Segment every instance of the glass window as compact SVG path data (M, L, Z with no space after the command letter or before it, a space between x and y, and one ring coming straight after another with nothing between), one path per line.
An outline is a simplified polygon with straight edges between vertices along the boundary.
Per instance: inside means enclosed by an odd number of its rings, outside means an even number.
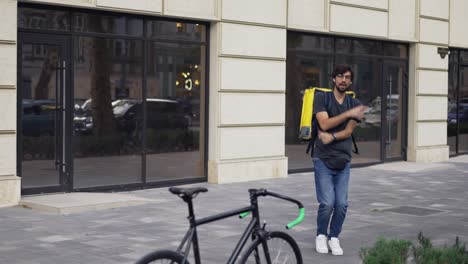
M70 30L70 13L66 11L50 10L45 10L33 8L18 8L18 27L21 28L35 29L58 30Z
M459 125L459 131L458 148L460 153L468 153L468 66L460 68L460 76L459 109L458 117Z
M190 23L182 22L160 21L147 21L147 37L154 38L172 40L197 41L206 41L206 26L202 24Z
M360 155L353 155L353 163L359 163L380 161L380 142L382 135L382 128L381 119L382 113L381 104L382 70L381 72L382 63L377 59L367 59L356 56L337 56L336 61L337 64L349 64L353 70L353 81L351 89L356 92L357 98L362 104L369 107L364 120L353 132L354 136L360 151Z
M356 92L358 100L369 107L364 121L353 132L361 155L353 155L353 164L360 163L377 162L381 161L383 152L383 159L398 159L403 158L402 148L406 141L404 130L404 125L406 121L404 101L408 82L407 73L407 60L393 60L386 56L408 59L408 45L369 40L360 40L348 38L314 36L296 33L288 33L286 71L286 97L285 152L288 159L289 169L304 169L311 168L312 164L309 156L305 154L306 142L301 142L298 138L302 105L302 98L305 89L312 86L332 87L332 72L336 64L349 64L353 70L354 78L351 89ZM314 45L319 39L328 41L330 54L324 54L320 48L314 49L310 47L325 47L318 45ZM385 146L383 151L381 146Z
M384 46L384 55L387 56L395 57L400 58L408 58L408 46L405 44L399 44L389 43L385 43Z
M73 126L74 186L79 188L134 183L140 181L141 175L143 114L141 110L142 98L143 52L143 41L88 37L75 37L75 43L74 74L74 111Z
M384 43L375 41L359 40L353 40L353 53L357 54L370 55L383 55L383 44Z
M305 89L311 87L330 87L333 59L332 55L323 55L319 54L313 55L305 55L298 53L290 52L287 59L286 107L286 125L285 129L286 139L286 145L285 150L289 163L289 169L300 168L306 168L311 166L310 156L305 154L306 142L301 142L298 137L298 132L300 125L300 121L302 109L302 99Z
M288 33L288 38L287 42L288 50L291 49L297 51L307 50L312 51L333 52L333 38L328 37L305 35L298 33Z
M468 51L460 51L460 62L464 63L468 63Z
M100 13L99 14L91 13L74 13L72 18L74 23L74 31L82 32L103 33L124 35L141 36L143 35L143 20L138 18L134 18L122 15L108 15Z
M150 44L147 80L147 90L146 109L147 113L146 128L146 168L148 181L156 181L200 177L204 175L204 115L204 104L206 81L206 64L205 59L206 49L205 45L197 45L154 42ZM184 166L179 166L182 159Z
M457 122L458 124L457 115L457 97L458 75L458 63L457 65L458 57L458 51L454 50L451 50L449 56L449 71L448 94L448 106L447 129L447 142L449 146L450 154L456 154Z
M459 51L454 49L450 49L449 56L449 63L458 63L459 61L459 56L460 52Z
M336 42L336 53L348 53L346 54L352 53L353 42L351 39L347 39L337 38L335 42Z

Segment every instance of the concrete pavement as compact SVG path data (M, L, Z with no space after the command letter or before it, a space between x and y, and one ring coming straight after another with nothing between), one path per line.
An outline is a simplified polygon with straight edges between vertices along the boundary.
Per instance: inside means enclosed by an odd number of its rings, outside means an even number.
M360 247L372 245L379 236L415 240L420 230L431 239L435 245L452 244L458 235L463 242L468 242L468 155L453 158L448 162L433 164L420 164L405 162L397 162L361 168L352 169L348 213L341 239L344 256L321 255L314 251L316 206L313 173L290 174L288 178L219 185L204 183L192 186L207 186L210 192L201 194L195 200L196 216L201 217L248 205L248 188L264 188L294 197L302 201L306 208L306 216L304 222L288 232L297 240L301 248L305 263L360 263L359 253ZM112 209L65 214L53 213L19 207L0 208L0 263L132 263L144 254L156 249L175 249L188 226L186 204L163 188L124 193L152 200L147 204ZM203 226L199 229L203 263L225 263L248 220L233 218ZM294 205L271 198L260 198L261 213L270 230L285 230L283 225L296 218L297 210Z

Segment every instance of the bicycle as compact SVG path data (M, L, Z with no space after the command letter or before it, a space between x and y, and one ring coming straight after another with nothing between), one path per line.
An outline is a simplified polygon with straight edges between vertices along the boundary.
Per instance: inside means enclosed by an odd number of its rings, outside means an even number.
M289 197L262 189L249 189L250 199L250 206L229 211L198 219L195 218L192 200L200 193L209 191L205 187L187 188L170 187L169 191L183 199L188 205L189 214L188 218L190 226L176 251L166 250L161 250L155 251L146 255L137 262L137 264L158 263L167 263L188 264L188 256L190 249L193 243L193 256L196 264L201 264L200 253L197 232L197 226L209 223L237 215L242 219L252 213L252 218L243 233L226 264L234 264L238 260L245 245L250 237L252 241L245 251L238 263L254 263L258 264L263 263L271 264L278 263L286 263L303 264L301 252L295 240L285 232L277 231L270 232L265 230L266 224L261 225L259 216L258 197L263 196L270 196L295 203L299 208L299 216L293 221L286 225L286 229L290 229L301 222L304 217L304 208L301 202ZM274 242L281 242L279 248L273 247Z

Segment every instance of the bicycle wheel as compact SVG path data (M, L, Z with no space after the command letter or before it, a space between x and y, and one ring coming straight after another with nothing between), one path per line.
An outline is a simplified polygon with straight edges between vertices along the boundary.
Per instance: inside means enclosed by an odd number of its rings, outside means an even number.
M174 251L166 250L159 250L161 251L156 251L148 254L136 262L136 264L145 264L152 263L159 264L157 263L164 264L189 264L189 262L188 261L182 262L183 260L183 255L180 254Z
M283 264L302 264L302 256L299 248L295 240L289 235L283 232L278 231L270 232L270 238L266 242L272 264L282 263ZM246 252L243 256L240 262L241 264L248 263L262 264L267 262L265 253L264 248L261 241L259 240L250 245Z

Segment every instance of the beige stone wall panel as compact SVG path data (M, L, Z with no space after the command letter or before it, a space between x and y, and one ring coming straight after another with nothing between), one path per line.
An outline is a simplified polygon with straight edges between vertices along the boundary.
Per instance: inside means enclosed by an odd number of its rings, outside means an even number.
M0 176L0 207L13 206L18 204L20 200L21 196L21 180L19 177L15 176Z
M0 85L12 86L16 86L17 66L16 68L17 54L16 45L8 44L0 44Z
M442 122L417 122L417 146L420 147L428 146L445 145L447 144L447 125L446 121Z
M17 91L14 89L0 89L0 120L2 120L0 123L0 130L8 130L12 131L16 130L16 115L17 107L16 95Z
M309 31L328 31L328 4L327 0L288 0L288 29L297 29Z
M399 40L414 41L417 39L416 32L416 25L417 21L416 17L417 13L416 6L416 0L389 0L389 39Z
M448 94L448 72L438 71L418 70L417 73L418 82L417 87L417 94L435 94L444 95Z
M221 18L226 20L241 21L245 22L267 24L281 26L286 26L287 6L287 0L254 0L256 1L248 0L221 0Z
M0 144L1 148L0 153L0 178L2 174L3 175L16 175L16 134L0 134Z
M282 61L262 60L250 59L228 58L220 58L221 84L220 90L235 90L258 91L285 91L286 75L286 63Z
M162 11L162 0L134 0L130 1L114 0L97 0L96 4L97 6L114 8L128 10L133 10L149 12L161 13Z
M468 23L468 1L464 0L451 0L450 3L450 46L462 47L463 48L468 48L468 35L467 31Z
M0 40L6 41L12 41L16 42L17 28L17 0L2 0L0 3Z
M285 156L281 158L276 158L265 160L260 159L254 160L233 161L217 163L209 162L209 169L213 172L208 180L211 183L216 183L220 184L238 182L242 182L274 178L283 178L287 177L288 160ZM245 195L248 195L246 191ZM218 176L222 175L222 177Z
M221 125L243 125L266 124L284 124L285 120L285 114L284 107L280 107L285 105L285 98L284 94L277 94L249 93L245 94L237 93L222 93L220 96L220 107L221 105L220 122Z
M449 23L444 21L430 19L420 18L420 36L419 40L422 42L426 42L439 44L443 44L447 45L449 37Z
M423 68L437 69L448 70L448 56L446 56L443 60L437 52L437 48L440 46L432 45L428 45L418 44L417 47L417 63L416 67Z
M219 128L220 144L219 150L221 160L253 158L260 158L280 156L284 156L284 126L265 126L263 127L223 127Z
M260 57L284 59L286 58L286 29L275 28L271 28L259 26L244 25L228 23L222 23L221 55L245 56Z
M164 8L164 14L170 16L175 16L189 18L205 19L210 20L214 20L218 19L218 0L164 0L163 6Z
M330 31L343 33L346 34L354 34L386 38L388 34L388 13L380 11L359 8L336 5L331 5L330 16Z
M441 162L448 161L449 159L449 146L437 146L433 147L420 147L416 149L409 148L408 151L408 161L421 162L427 162L425 163L434 162Z
M428 16L443 19L449 19L449 0L420 0L420 14L423 16Z
M446 120L448 115L448 104L447 97L439 96L419 96L417 100L418 100L417 109L418 116L418 120Z

